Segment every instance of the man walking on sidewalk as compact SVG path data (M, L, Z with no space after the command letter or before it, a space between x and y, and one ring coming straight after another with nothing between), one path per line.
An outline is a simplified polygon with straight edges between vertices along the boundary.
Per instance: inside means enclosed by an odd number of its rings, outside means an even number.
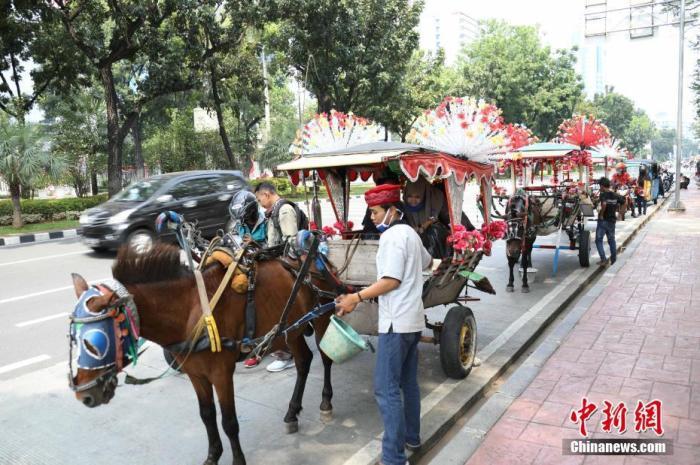
M404 448L415 449L420 448L420 394L417 380L418 354L417 346L424 326L424 309L421 297L422 289L422 270L428 268L432 261L432 257L423 246L420 238L413 228L403 222L403 206L400 200L400 185L384 184L365 192L365 199L371 211L371 219L381 234L376 259L378 281L353 295L342 295L336 299L336 309L339 315L352 312L358 303L366 299L379 298L379 336L374 384L375 396L384 424L384 434L382 444L382 465L403 465L407 462Z
M611 183L608 178L604 177L599 180L601 191L599 201L599 206L597 222L595 243L600 257L599 265L607 265L607 261L603 244L603 239L606 235L610 251L610 264L614 264L616 260L615 223L619 205L625 200L620 196L610 190Z

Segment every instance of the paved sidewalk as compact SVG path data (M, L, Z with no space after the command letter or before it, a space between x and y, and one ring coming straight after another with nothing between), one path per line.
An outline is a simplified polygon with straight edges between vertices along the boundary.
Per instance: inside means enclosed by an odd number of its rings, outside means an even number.
M607 272L609 282L524 392L512 403L468 461L467 465L526 464L660 464L700 464L700 265L700 190L692 187L682 195L687 211L681 214L662 212L647 226L632 252ZM562 456L562 439L580 439L578 427L569 417L572 411L580 409L583 396L599 407L587 422L588 437L607 439L656 438L655 432L636 433L634 412L638 399L645 403L655 399L662 400L663 439L672 439L674 454L669 456ZM616 404L624 401L627 407L627 432L621 435L603 432L601 426L604 399Z

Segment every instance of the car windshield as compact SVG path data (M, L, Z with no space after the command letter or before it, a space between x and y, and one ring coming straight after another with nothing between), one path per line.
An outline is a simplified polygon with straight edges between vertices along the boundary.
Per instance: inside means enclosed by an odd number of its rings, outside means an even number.
M114 201L137 202L143 202L150 198L156 190L164 184L164 179L160 178L150 178L150 179L134 182L114 196Z

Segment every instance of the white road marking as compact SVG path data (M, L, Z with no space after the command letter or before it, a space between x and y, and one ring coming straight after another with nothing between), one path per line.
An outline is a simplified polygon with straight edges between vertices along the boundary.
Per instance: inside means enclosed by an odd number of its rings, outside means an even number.
M19 328L32 325L59 318L64 317L71 314L68 312L62 312L60 313L44 317L26 321L15 324L15 326Z
M27 359L7 365L0 367L0 374L2 374L34 364L42 362L51 359L50 355L44 354L38 356Z
M25 299L57 292L75 288L71 285L58 288L51 289L30 294L23 295L1 300L0 301L0 305ZM110 278L104 278L99 280L91 281L90 284L98 283L106 280Z
M87 254L87 251L83 250L84 251L79 251L61 254L45 256L15 261L12 262L0 263L0 267L5 266L20 264L32 262L37 261L41 261L49 259L58 258L74 255L83 254Z

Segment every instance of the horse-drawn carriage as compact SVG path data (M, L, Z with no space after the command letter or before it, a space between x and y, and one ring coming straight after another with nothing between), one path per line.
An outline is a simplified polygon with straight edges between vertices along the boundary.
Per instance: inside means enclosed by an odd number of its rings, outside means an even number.
M380 169L389 169L403 180L414 182L423 176L427 181L441 184L448 205L451 231L453 235L458 232L464 199L465 187L472 178L479 183L481 194L479 198L486 204L484 222L488 226L493 169L491 165L467 160L454 155L409 144L378 142L333 152L312 154L278 166L278 170L286 171L294 181L309 176L314 170L326 188L337 222L339 239L328 239L329 260L338 267L338 278L347 284L361 288L377 280L375 258L379 241L364 239L361 230L353 230L349 225L350 197L350 183L359 178L367 180ZM484 250L467 250L444 259L434 271L426 273L422 296L425 308L453 304L442 322L430 322L426 316L426 325L433 333L433 337L423 337L423 341L440 345L441 364L447 376L454 378L465 378L473 366L476 349L477 326L472 311L462 304L477 299L467 295L464 291L471 287L490 293L495 293L487 278L476 273L475 269L484 254ZM377 302L362 302L354 312L342 317L361 334L377 335Z
M512 267L522 255L523 281L523 290L527 292L527 268L532 266L530 254L532 248L555 249L553 273L557 273L559 250L577 250L580 265L587 268L590 264L590 251L591 245L590 232L586 228L586 220L595 215L590 182L590 160L575 145L556 143L537 143L506 154L491 156L491 160L501 167L510 169L512 185L509 193L499 188L493 197L493 217L506 219L509 227L508 240L511 245L507 248L511 269L508 290L513 290L513 278ZM557 232L556 244L535 244L536 236L547 236ZM570 243L566 246L559 245L562 231L567 235ZM552 174L544 175L549 170Z

